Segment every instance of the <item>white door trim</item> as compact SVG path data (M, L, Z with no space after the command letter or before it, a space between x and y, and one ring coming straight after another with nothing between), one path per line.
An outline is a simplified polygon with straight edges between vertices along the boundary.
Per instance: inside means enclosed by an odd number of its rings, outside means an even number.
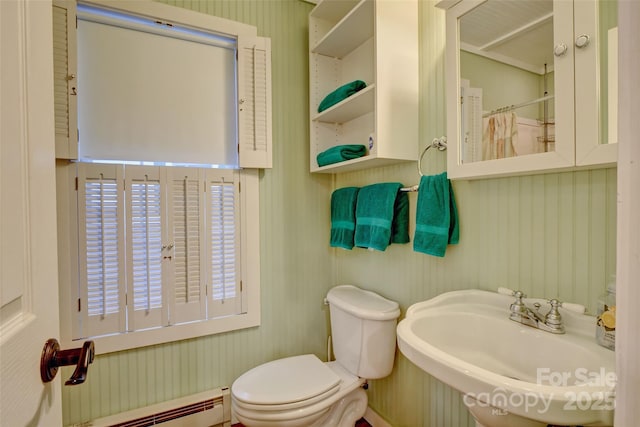
M615 426L637 425L640 415L640 406L637 399L640 394L640 335L637 330L640 323L640 311L637 306L640 301L640 213L640 114L640 84L638 80L640 73L640 46L637 42L640 38L640 2L624 0L619 2L619 65L618 69L619 93L618 109L619 113L618 133L619 137L617 225L617 317L616 358L617 374Z

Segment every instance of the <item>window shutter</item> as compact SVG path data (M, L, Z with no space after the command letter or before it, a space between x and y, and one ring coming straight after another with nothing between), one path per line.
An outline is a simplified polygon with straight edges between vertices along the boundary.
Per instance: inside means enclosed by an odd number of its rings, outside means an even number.
M77 159L78 154L77 121L77 79L76 36L76 2L72 0L53 0L53 48L54 70L54 101L55 123L55 153L57 158L70 159Z
M163 243L163 211L164 197L161 187L159 167L126 166L125 188L127 211L127 271L128 295L129 330L137 330L163 326L168 323L166 313L164 309L166 297L162 281Z
M122 188L123 178L123 167L119 165L82 164L78 164L78 200L80 276L80 297L81 337L92 336L125 331L126 312L125 307L124 238L124 208Z
M187 168L166 168L168 187L168 210L169 235L166 241L173 246L172 250L164 256L172 254L173 258L167 273L170 282L173 282L173 291L170 300L170 323L174 324L204 319L206 315L205 280L204 264L201 256L205 247L204 228L204 177L201 169Z
M206 188L207 198L208 246L211 263L208 273L208 284L209 318L236 314L241 311L240 279L240 259L239 255L240 241L239 227L235 218L239 208L239 196L238 171L220 172L222 171L207 171Z
M258 37L239 37L238 42L238 80L239 104L238 108L239 122L239 165L244 168L272 168L272 125L271 96L271 54L270 39Z

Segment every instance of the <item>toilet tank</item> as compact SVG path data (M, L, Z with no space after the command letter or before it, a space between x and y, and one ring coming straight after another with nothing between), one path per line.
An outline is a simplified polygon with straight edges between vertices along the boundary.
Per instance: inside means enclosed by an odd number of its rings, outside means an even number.
M400 311L398 303L389 300L375 293L350 285L343 285L332 288L327 296L330 308L333 350L337 361L350 372L362 378L369 379L374 379L386 377L391 373L395 356L396 340L396 326Z

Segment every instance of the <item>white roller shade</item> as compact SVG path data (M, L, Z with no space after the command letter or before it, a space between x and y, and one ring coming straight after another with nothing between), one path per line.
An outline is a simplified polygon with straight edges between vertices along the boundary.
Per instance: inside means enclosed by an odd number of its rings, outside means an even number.
M226 165L237 166L236 91L235 49L225 46L218 46L202 42L197 37L175 38L179 33L169 36L80 19L78 25L78 109L80 158L87 160L123 160Z

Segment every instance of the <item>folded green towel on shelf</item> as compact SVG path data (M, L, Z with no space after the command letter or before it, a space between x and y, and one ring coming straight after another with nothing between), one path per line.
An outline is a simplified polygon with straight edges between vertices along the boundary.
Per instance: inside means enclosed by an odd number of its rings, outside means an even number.
M445 173L432 176L423 176L420 181L416 206L416 226L413 243L414 251L440 257L444 257L447 245L459 243L459 226L457 210L452 186Z
M351 250L354 245L355 219L355 212L357 197L359 191L359 187L346 187L335 190L332 194L331 201L331 225L330 246Z
M402 186L402 183L380 183L362 187L358 193L356 208L356 226L354 240L355 246L383 251L391 243L409 243L408 227L409 219L409 206L407 193L399 191Z
M333 147L317 155L317 162L320 167L340 162L365 156L366 154L366 146L361 144L353 144L351 145L341 145Z
M363 89L366 87L366 83L361 80L356 80L341 86L332 92L327 95L321 102L318 107L318 111L319 113L327 109Z

